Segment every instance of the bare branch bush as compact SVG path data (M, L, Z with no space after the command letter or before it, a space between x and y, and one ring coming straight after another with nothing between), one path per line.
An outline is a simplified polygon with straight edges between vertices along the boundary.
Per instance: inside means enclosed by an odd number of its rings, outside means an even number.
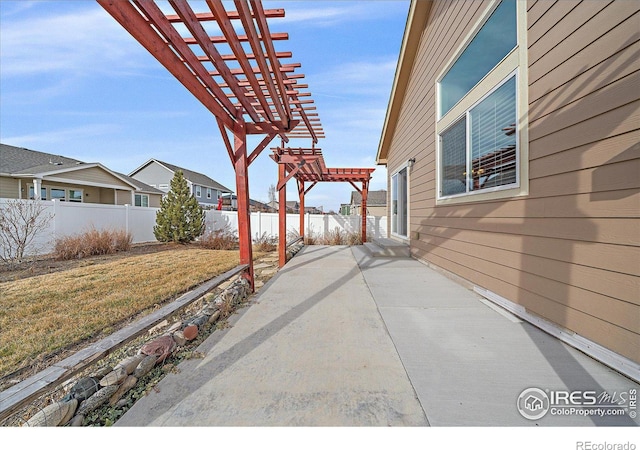
M34 258L38 255L40 248L35 245L37 237L48 229L50 222L53 218L53 214L46 212L46 206L44 202L37 200L7 200L0 210L0 261L9 265L13 265L23 262L27 255Z

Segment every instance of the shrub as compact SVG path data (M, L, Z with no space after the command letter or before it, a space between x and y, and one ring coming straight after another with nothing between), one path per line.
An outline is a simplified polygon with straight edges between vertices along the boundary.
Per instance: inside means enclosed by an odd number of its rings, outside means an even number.
M257 234L253 244L256 251L269 252L276 250L278 246L279 240L278 236L269 236L265 231L262 235L258 237Z
M57 260L63 260L78 259L90 256L112 254L121 251L125 251L131 249L132 239L132 235L123 230L98 230L93 228L86 232L57 239L55 243L54 256Z
M156 225L153 230L157 241L166 242L186 243L192 241L202 235L205 229L205 217L203 209L198 203L196 199L189 191L187 182L182 173L179 169L175 174L171 181L169 193L161 200L161 206L156 215Z
M34 244L37 236L47 231L48 227L53 215L46 213L44 203L40 201L9 200L3 205L0 217L0 260L10 265L22 262L28 250L35 258L39 250Z
M233 250L238 248L238 238L231 230L228 224L223 227L223 228L214 230L207 232L200 237L198 241L199 245L207 249L216 250Z

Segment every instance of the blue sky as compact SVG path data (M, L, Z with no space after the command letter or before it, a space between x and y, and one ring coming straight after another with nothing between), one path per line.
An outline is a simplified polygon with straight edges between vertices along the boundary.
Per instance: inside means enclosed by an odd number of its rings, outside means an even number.
M127 174L151 158L157 158L179 166L204 173L235 191L234 173L214 118L198 101L105 11L94 1L14 1L0 0L0 142L40 151L58 154L88 162L100 162L113 170ZM282 1L264 2L265 8L284 8L287 17L268 21L272 32L289 32L289 41L275 41L276 51L293 51L293 58L284 62L300 62L303 66L295 72L305 74L326 135L319 143L328 167L376 167L370 189L386 189L386 172L384 166L375 166L375 158L408 12L409 0L345 1ZM255 200L268 201L268 187L277 181L277 165L268 157L268 149L249 167L250 195ZM337 211L341 203L348 203L353 188L347 183L320 183L306 196L306 205ZM289 182L287 193L289 201L297 198L296 183ZM308 147L310 140L293 139L290 145ZM248 142L250 148L259 142L258 137ZM269 147L279 145L276 138Z

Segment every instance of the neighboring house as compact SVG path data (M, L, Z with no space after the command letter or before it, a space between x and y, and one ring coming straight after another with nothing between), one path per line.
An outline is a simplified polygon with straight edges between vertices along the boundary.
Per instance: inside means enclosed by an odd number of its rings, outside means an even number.
M134 182L126 176L113 171L99 163L87 163L74 159L61 156L8 145L0 143L0 198L23 199L40 199L44 200L57 199L61 201L122 205L135 204L138 199L146 198L148 206L158 206L162 193L142 183Z
M370 216L381 217L387 215L387 190L378 190L376 191L369 191L367 197L367 215ZM346 215L361 215L362 195L357 191L352 191L350 203L341 205L341 214Z
M130 173L129 176L137 180L141 181L166 193L170 188L170 183L174 175L178 171L182 171L190 190L201 206L207 209L215 209L218 204L218 199L224 195L234 192L207 176L203 174L186 169L155 159L151 159Z
M637 367L640 360L640 225L639 70L640 36L638 32L640 1L597 2L593 1L547 2L412 0L409 15L376 161L387 167L390 196L390 237L409 243L412 256L460 277L477 291L542 327L586 343L580 348L617 367Z
M226 194L222 196L222 210L231 211L237 211L237 196L234 194ZM277 210L267 204L254 200L250 199L250 212L271 212L269 213L277 212Z

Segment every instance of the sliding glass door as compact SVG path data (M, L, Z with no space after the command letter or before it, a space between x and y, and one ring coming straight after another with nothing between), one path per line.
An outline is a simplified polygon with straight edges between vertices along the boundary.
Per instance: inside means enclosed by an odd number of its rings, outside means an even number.
M392 176L391 185L391 230L392 234L402 237L407 237L408 223L407 225L408 213L407 188L407 168L405 167Z

